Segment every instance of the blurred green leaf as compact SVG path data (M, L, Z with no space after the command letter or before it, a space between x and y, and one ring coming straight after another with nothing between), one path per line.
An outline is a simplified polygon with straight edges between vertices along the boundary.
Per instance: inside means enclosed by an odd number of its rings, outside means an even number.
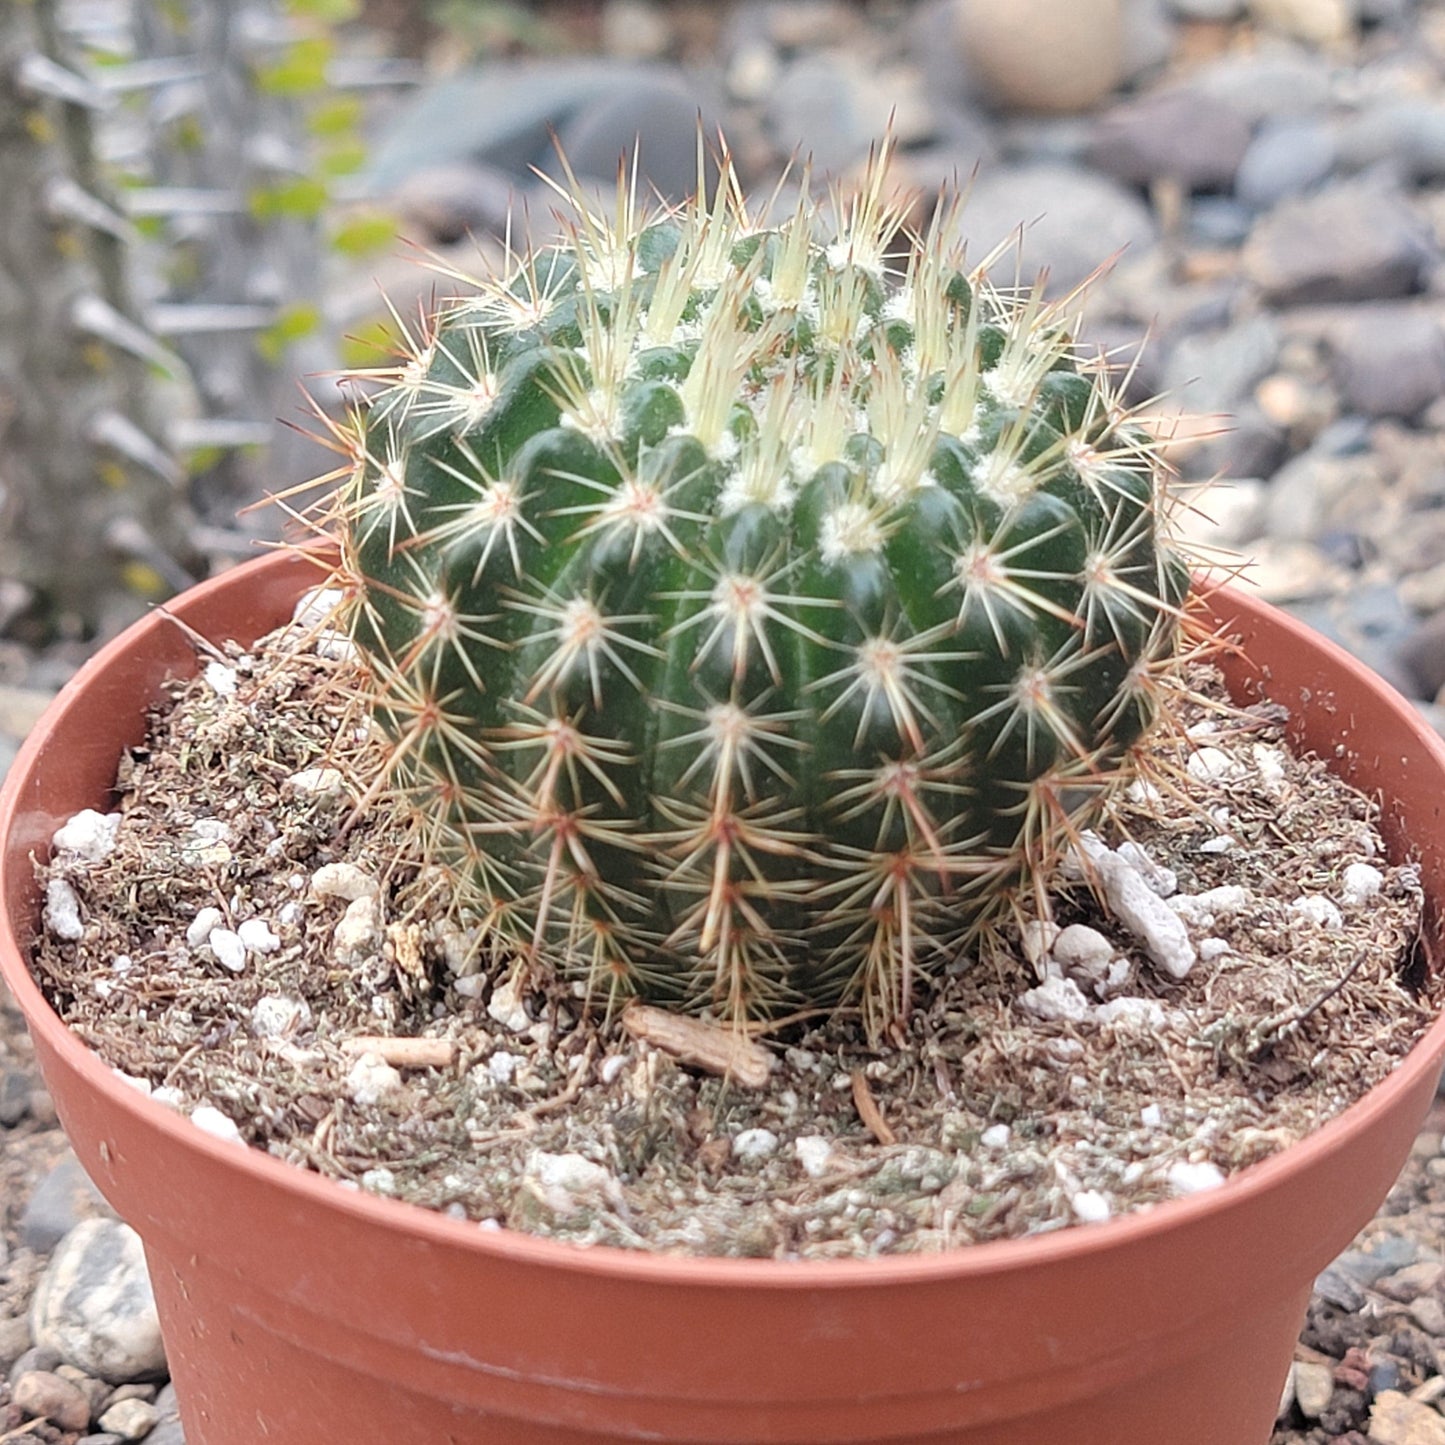
M260 221L283 219L316 219L322 212L328 198L328 189L324 182L308 177L300 177L276 185L253 190L247 202L254 218Z
M361 102L356 97L342 96L318 101L305 118L308 131L318 138L339 138L352 136L359 127L362 114Z
M326 71L333 49L330 39L320 36L303 38L288 46L281 60L272 65L259 67L256 74L257 84L262 91L275 95L303 95L323 89L326 83Z
M396 239L399 229L399 220L389 213L366 213L349 217L337 227L331 238L331 245L336 252L349 257L358 258L376 254L389 248Z
M366 161L366 147L359 141L352 142L330 147L322 153L319 159L319 167L323 174L334 176L350 175L360 170Z
M263 357L273 364L279 361L291 344L317 331L321 323L320 309L309 303L296 303L284 309L274 322L257 336L257 347Z
M293 16L317 19L328 23L339 24L356 19L362 9L359 0L288 0L286 8Z

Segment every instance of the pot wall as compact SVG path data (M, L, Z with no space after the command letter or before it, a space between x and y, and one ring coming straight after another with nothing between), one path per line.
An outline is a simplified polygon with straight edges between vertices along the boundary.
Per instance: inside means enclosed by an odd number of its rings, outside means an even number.
M310 1445L320 1437L459 1445L659 1439L704 1442L960 1441L968 1445L1252 1445L1266 1441L1313 1278L1371 1215L1402 1164L1433 1090L1445 1044L1443 1020L1385 1084L1311 1139L1209 1193L1102 1225L931 1258L812 1264L655 1258L494 1233L382 1199L355 1195L258 1153L224 1144L122 1085L72 1037L38 995L12 938L3 938L0 964L29 1017L48 1085L82 1162L145 1241L191 1445ZM1260 604L1223 592L1211 604L1264 668L1234 661L1231 683L1295 705L1308 698L1304 736L1328 756L1342 737L1356 783L1397 797L1386 828L1411 840L1432 898L1445 898L1445 750L1409 707L1337 650ZM140 740L143 710L168 670L194 668L189 643L156 614L98 656L64 691L13 767L0 802L4 899L18 930L29 930L36 906L30 856L74 810L104 803L122 745ZM273 557L194 590L172 609L205 636L249 640L282 618L316 572L295 558ZM1439 911L1431 910L1431 951L1438 959Z

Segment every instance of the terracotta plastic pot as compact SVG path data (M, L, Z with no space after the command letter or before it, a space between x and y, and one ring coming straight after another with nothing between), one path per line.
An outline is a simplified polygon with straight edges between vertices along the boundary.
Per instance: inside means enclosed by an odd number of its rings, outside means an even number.
M1434 1091L1445 1043L1443 1019L1380 1087L1306 1141L1202 1194L1104 1224L924 1258L818 1263L678 1259L570 1246L477 1227L357 1192L214 1138L122 1084L62 1026L33 983L22 956L38 910L32 863L60 822L83 806L104 806L121 748L141 739L144 712L166 675L195 667L187 638L157 613L105 649L64 690L14 763L0 799L6 932L0 942L4 974L30 1021L44 1075L81 1162L145 1242L189 1445L305 1445L333 1441L464 1445L654 1440L712 1442L954 1441L982 1445L1260 1445L1267 1439L1313 1278L1374 1212L1402 1164ZM1229 665L1236 693L1262 688L1295 711L1303 741L1387 801L1384 825L1392 849L1418 859L1432 904L1428 953L1437 960L1445 882L1445 749L1407 704L1347 656L1282 615L1230 591L1211 603L1254 659ZM191 592L171 609L205 636L250 640L283 617L314 571L280 555L243 567Z

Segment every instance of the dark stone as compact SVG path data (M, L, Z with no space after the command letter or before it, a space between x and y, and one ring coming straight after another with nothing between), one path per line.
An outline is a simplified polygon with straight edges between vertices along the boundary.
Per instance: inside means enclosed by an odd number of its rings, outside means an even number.
M1417 695L1427 699L1435 699L1445 687L1445 611L1432 616L1423 623L1402 650L1402 658L1416 684Z
M1284 306L1312 302L1371 300L1405 295L1417 288L1434 253L1423 221L1399 193L1357 182L1338 183L1314 195L1285 201L1256 225L1242 253L1244 272L1270 302Z
M516 192L514 178L489 166L468 162L451 162L427 167L412 174L391 194L390 201L400 214L406 235L411 236L418 227L425 239L435 245L450 245L470 235L504 235Z
M29 1073L20 1069L12 1069L0 1074L0 1126L8 1128L17 1124L28 1114L30 1097L35 1081Z
M1330 333L1334 380L1347 409L1372 417L1413 418L1445 391L1445 336L1436 317L1400 306L1361 307Z
M1146 185L1159 179L1172 179L1191 190L1228 189L1250 142L1249 126L1230 106L1188 86L1154 92L1114 108L1098 120L1089 149L1089 160L1099 169L1125 182Z
M39 1254L49 1254L80 1220L99 1215L113 1215L112 1210L86 1174L75 1156L67 1151L35 1188L20 1219L20 1240L23 1246Z
M613 180L621 163L631 168L635 149L639 173L638 195L649 199L653 193L672 203L679 203L698 190L698 126L710 141L718 134L720 110L701 90L697 82L677 73L664 72L605 94L578 108L558 131L560 147L577 175ZM560 178L560 163L554 156L540 168ZM711 147L708 154L709 187L717 175Z

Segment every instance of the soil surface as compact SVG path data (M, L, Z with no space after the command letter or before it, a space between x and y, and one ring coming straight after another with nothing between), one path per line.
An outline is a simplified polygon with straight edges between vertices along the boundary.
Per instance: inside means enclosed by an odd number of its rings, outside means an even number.
M520 974L514 959L485 952L440 869L419 862L405 815L384 807L352 812L378 789L382 750L355 710L353 664L335 638L293 626L246 654L233 647L210 658L122 769L120 814L79 820L60 836L37 967L62 1014L118 1071L200 1124L347 1183L499 1227L667 1252L816 1258L922 1251L1088 1223L1211 1185L1303 1136L1384 1076L1429 1022L1435 1001L1413 995L1409 973L1421 899L1415 870L1386 863L1367 802L1315 763L1287 755L1276 708L1231 709L1203 670L1183 705L1181 728L1153 745L1145 776L1103 829L1109 843L1126 837L1200 958L1184 979L1171 979L1095 895L1091 860L1050 899L1051 926L1016 918L989 946L948 966L895 1037L874 1048L854 1016L800 1017L744 1035L718 1026L580 998L575 984Z

